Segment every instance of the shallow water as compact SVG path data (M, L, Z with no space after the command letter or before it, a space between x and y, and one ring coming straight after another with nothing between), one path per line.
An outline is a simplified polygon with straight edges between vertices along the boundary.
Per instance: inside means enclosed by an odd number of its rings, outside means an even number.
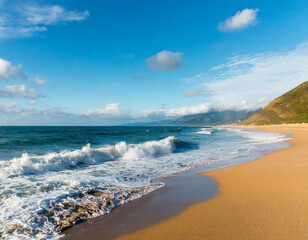
M152 183L155 179L202 165L209 165L214 163L265 152L272 148L276 144L289 137L282 134L268 133L237 129L178 127L0 127L0 226L2 235L9 239L24 238L31 239L56 239L61 236L60 231L79 222L110 212L113 208L164 186L164 183ZM71 219L71 222L63 222L64 219Z

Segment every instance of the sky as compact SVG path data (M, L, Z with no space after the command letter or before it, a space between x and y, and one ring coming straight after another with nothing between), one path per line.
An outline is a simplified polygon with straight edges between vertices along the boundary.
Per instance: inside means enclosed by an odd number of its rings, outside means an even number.
M189 114L202 113L212 110L242 109L253 110L264 106L270 101L308 79L308 1L304 0L219 0L215 1L197 0L48 0L0 0L0 125L114 125L135 122L148 122L176 118Z

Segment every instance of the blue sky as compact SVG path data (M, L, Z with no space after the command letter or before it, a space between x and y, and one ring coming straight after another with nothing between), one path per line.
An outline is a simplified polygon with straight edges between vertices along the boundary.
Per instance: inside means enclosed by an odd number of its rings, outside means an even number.
M147 0L93 0L31 1L0 0L0 125L109 125L140 121L151 121L179 117L186 114L205 112L211 109L252 109L263 106L279 95L308 79L308 2L304 0L292 1L249 1Z

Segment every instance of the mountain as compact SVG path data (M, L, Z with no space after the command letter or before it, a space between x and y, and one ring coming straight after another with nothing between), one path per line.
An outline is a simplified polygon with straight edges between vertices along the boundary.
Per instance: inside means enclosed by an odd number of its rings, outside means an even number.
M176 126L180 125L184 126L191 126L218 125L235 123L239 123L247 119L262 109L259 109L255 111L239 110L240 111L234 110L218 111L214 110L204 113L190 115L186 115L178 119L174 120L168 119L170 120L164 120L152 122L137 122L125 124L120 126Z
M291 90L270 102L268 105L259 112L255 114L243 122L242 124L249 125L260 125L271 124L294 123L299 123L308 122L308 80L295 88Z
M258 110L249 112L245 110L239 110L241 111L233 110L217 111L213 110L206 113L197 114L189 115L184 116L172 122L170 125L218 125L236 123L243 121L250 117L262 109L258 109Z
M162 121L146 122L137 122L129 123L121 125L122 126L155 126L164 125L168 125L173 122L171 121L173 120L160 120Z

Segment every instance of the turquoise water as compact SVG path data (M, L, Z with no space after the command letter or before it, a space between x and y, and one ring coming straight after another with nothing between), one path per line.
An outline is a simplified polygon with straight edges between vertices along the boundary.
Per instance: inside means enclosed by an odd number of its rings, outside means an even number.
M66 216L71 216L77 206L83 206L95 203L99 208L87 212L83 220L110 212L113 208L164 186L164 183L153 183L154 179L158 178L199 166L256 154L268 151L272 145L287 139L286 135L235 129L186 127L0 127L0 232L8 239L45 239L56 239L61 236L59 222ZM112 199L112 204L102 205L104 198ZM71 207L67 207L68 202Z

